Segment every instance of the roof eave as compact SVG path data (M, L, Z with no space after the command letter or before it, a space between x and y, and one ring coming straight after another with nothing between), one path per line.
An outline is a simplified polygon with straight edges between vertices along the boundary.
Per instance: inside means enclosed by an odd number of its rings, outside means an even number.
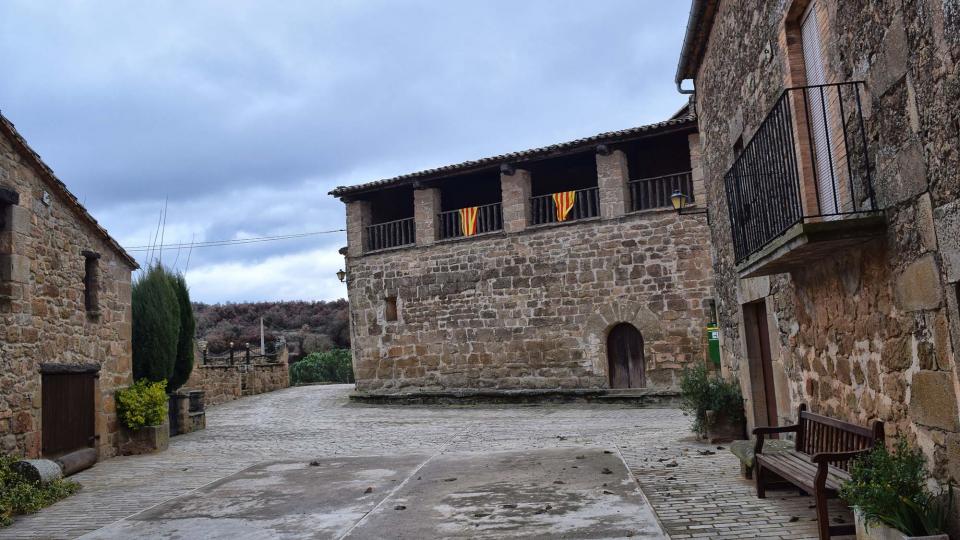
M719 4L719 0L693 0L691 7L675 78L675 82L679 86L685 80L694 79L699 68L713 24L715 15Z
M695 117L691 115L681 118L675 118L662 122L615 132L604 133L571 141L523 151L509 153L416 172L354 186L338 186L327 194L343 199L347 199L360 195L411 184L418 181L425 181L460 175L496 167L503 163L525 163L577 153L598 145L638 140L684 130L696 129L697 125Z

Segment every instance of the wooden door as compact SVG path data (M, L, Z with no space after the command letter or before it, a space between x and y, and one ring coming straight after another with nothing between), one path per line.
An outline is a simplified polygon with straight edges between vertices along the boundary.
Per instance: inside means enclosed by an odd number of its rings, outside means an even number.
M778 426L778 420L771 351L767 316L765 302L761 301L750 305L754 311L753 320L756 324L757 346L756 356L759 360L763 389L763 402L769 426Z
M43 456L55 456L77 449L95 446L95 373L44 373L42 377L42 452Z
M617 325L609 332L607 345L610 383L610 388L641 388L646 386L642 334L633 326L626 323Z

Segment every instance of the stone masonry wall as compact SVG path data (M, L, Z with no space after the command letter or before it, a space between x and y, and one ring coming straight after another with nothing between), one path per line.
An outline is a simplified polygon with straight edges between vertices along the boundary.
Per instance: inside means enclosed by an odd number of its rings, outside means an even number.
M744 338L743 304L765 299L772 342L776 394L781 424L794 420L798 403L809 403L814 411L860 423L876 418L884 420L889 434L904 433L926 451L937 477L960 482L960 419L957 398L960 388L955 351L960 344L960 315L957 310L957 284L960 272L960 110L956 106L960 93L960 10L955 2L820 2L826 63L831 82L865 80L864 111L877 200L888 222L885 237L824 260L812 261L804 271L762 278L738 279L722 178L734 161L733 146L740 135L746 144L784 88L791 85L784 20L787 9L802 10L801 1L772 3L758 0L722 2L696 82L703 165L709 206L715 222L712 230L724 372L740 378L747 397L750 420L755 422L755 400Z
M215 405L234 400L247 395L254 395L290 387L289 376L288 353L284 347L280 354L277 363L258 363L247 365L195 365L190 377L184 385L184 390L201 390L205 391L204 400L205 405ZM198 352L196 358L203 358Z
M0 234L0 341L0 453L38 457L41 451L42 415L41 363L68 364L96 364L100 366L95 398L97 446L101 458L115 455L118 431L113 393L116 389L131 384L131 316L130 301L131 267L77 212L65 198L38 176L37 170L18 150L11 139L0 134L0 186L18 192L21 200L10 212L11 222L5 233ZM99 315L88 314L84 302L85 250L99 252ZM42 200L45 191L50 193L49 205Z
M347 258L353 354L358 392L383 393L428 391L544 389L600 389L608 387L606 334L617 322L633 323L643 334L648 385L655 388L675 388L680 368L701 357L707 299L712 298L709 251L703 240L707 233L704 216L678 216L671 210L650 211L608 219L523 229L524 215L512 215L507 180L504 184L504 221L507 232ZM393 323L385 319L385 297L397 296L398 320Z

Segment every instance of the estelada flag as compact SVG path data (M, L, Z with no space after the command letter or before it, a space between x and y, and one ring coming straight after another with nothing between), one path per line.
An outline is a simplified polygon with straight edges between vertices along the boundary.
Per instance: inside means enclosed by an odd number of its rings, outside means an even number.
M460 209L459 208L460 225L461 231L464 236L471 236L477 234L477 227L478 207L469 207Z
M556 215L557 221L561 222L566 220L574 205L576 194L575 190L551 194L553 199L556 211Z

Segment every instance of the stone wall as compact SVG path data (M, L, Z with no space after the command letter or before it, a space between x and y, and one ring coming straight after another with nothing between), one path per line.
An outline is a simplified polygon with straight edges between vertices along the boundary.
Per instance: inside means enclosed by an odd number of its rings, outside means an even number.
M708 232L703 216L677 216L671 209L643 212L619 217L520 230L348 258L353 356L358 391L374 393L433 391L543 389L602 389L608 387L606 333L618 322L633 323L643 334L648 384L660 388L676 387L679 369L702 356L707 299L712 297L709 251L703 240ZM391 322L385 319L385 297L396 296L399 320ZM504 203L505 223L524 219L507 213L508 203Z
M240 398L242 394L242 388L241 375L238 367L214 365L210 366L195 365L190 377L183 387L184 390L204 390L204 404L209 405L215 405Z
M815 411L862 424L875 417L885 421L888 434L904 433L925 450L938 477L960 481L960 428L957 399L960 384L955 352L960 344L956 281L960 278L960 205L960 110L955 106L960 95L960 11L951 2L821 2L826 65L831 82L865 80L864 113L878 203L888 221L884 237L823 260L811 260L809 266L792 274L740 280L735 266L723 177L734 161L734 145L740 136L746 144L785 87L803 84L788 53L790 25L786 9L793 18L806 2L782 2L773 10L769 1L752 0L736 3L722 1L696 80L696 101L709 206L715 222L712 231L724 371L740 379L747 397L750 423L762 423L763 415L746 346L744 304L764 300L772 346L777 412L783 424L794 420L798 403L809 403Z
M205 405L215 405L237 399L243 396L252 395L278 390L290 386L289 377L288 352L283 347L276 363L265 363L258 361L249 365L242 364L230 365L200 365L198 361L182 390L201 390L205 392L204 401ZM198 352L196 357L200 359L203 355Z
M131 383L131 319L130 296L132 262L121 255L57 180L46 179L48 172L24 149L22 140L7 130L0 128L0 187L17 192L20 203L5 209L0 230L0 383L0 452L35 457L41 454L43 397L40 364L99 365L99 376L95 391L97 449L101 458L115 455L118 438L118 426L113 395L115 390ZM85 257L83 251L99 252L98 311L87 311L84 298Z

